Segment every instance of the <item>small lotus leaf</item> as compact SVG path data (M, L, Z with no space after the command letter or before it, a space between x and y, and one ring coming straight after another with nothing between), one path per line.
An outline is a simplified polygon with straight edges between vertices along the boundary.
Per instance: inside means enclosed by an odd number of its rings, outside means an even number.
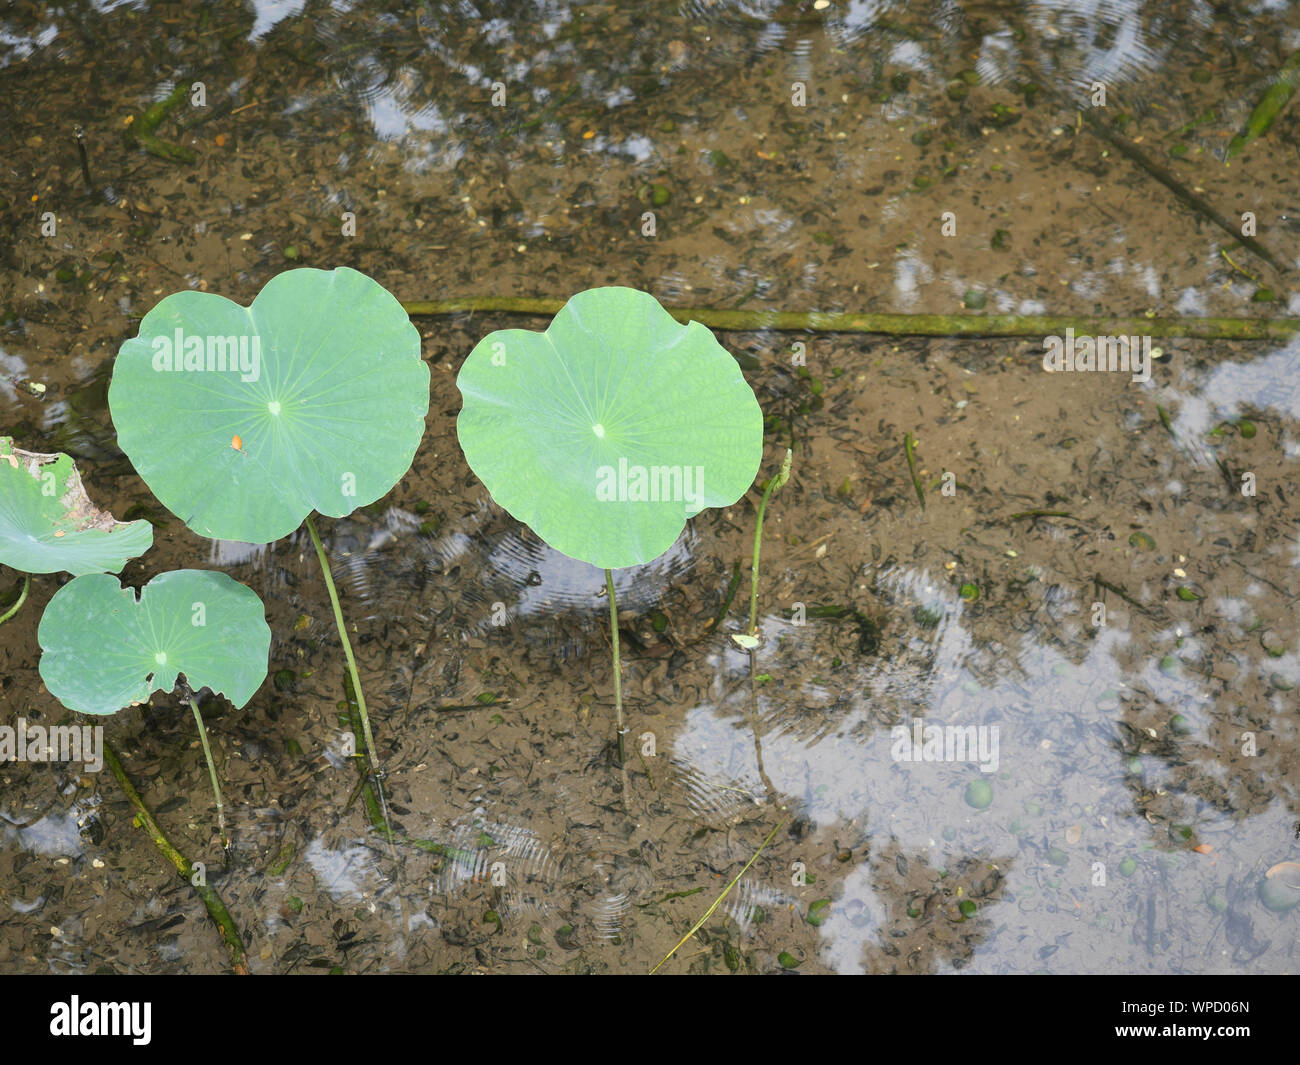
M194 691L206 687L223 694L237 710L251 699L266 676L271 638L262 603L253 591L219 571L179 570L158 575L137 594L108 574L81 575L58 590L47 605L37 632L43 652L38 669L49 692L69 709L102 716L147 700L154 691L172 692L181 673Z

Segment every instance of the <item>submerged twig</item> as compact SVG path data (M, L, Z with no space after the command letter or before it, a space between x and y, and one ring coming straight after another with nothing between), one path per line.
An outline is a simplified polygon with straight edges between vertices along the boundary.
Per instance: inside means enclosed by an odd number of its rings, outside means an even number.
M1069 518L1073 520L1080 520L1068 512L1039 509L1032 509L1027 511L1017 512L1000 519L992 519L996 522L1001 522L1025 519L1034 519L1050 517L1056 517Z
M1165 167L1149 157L1129 140L1116 134L1090 109L1081 112L1091 131L1101 138L1167 188L1187 206L1222 229L1279 272L1288 273L1289 269L1255 238L1242 233L1240 225L1221 213L1203 197L1184 184ZM1146 333L1150 335L1170 335L1153 333L1148 329ZM1119 335L1114 333L1104 333L1099 335Z
M88 158L84 142L84 128L77 124L74 129L79 155L81 168L84 181L88 190L94 193L94 187L88 164Z
M1095 586L1106 589L1117 595L1131 606L1149 617L1156 617L1155 613L1132 597L1120 587L1104 579L1099 574L1094 577Z
M949 315L799 311L727 310L708 308L664 307L679 322L697 321L708 327L730 331L839 332L919 336L1041 337L1051 335L1064 336L1068 328L1080 336L1146 335L1155 338L1286 340L1300 333L1300 318L1123 317L953 314ZM403 301L401 305L411 316L438 316L465 313L506 313L553 317L566 302L561 299L518 297L476 297L433 301Z
M146 832L159 850L171 863L183 879L190 883L202 900L210 916L219 929L231 960L233 971L240 976L249 973L244 945L231 915L215 889L208 886L203 876L196 882L194 865L171 844L127 775L114 749L106 740L103 744L104 760L137 812L136 821Z
M914 450L915 443L912 433L905 433L904 444L905 455L913 485L922 509L926 508L926 503L924 493L916 466Z

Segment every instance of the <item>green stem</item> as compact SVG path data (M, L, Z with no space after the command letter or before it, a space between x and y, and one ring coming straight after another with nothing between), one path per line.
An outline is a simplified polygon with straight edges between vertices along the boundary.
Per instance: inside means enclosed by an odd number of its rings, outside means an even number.
M766 507L769 499L773 492L783 486L788 481L792 460L792 449L788 449L778 474L770 478L764 490L757 513L753 550L749 634L754 637L757 633L757 604L760 562L761 540Z
M371 783L371 774L364 763L357 759L359 778L358 783L371 825L382 835L391 841L396 837L387 821L385 811ZM360 726L359 703L357 697L358 691L355 687L350 675L344 675L344 691L349 713L349 724L356 742L359 746L365 742Z
M146 832L159 850L177 870L180 876L192 885L202 900L210 916L218 928L229 953L234 973L245 976L249 973L244 946L232 917L217 892L207 884L195 882L195 867L168 840L127 775L114 749L105 741L103 745L103 758L137 812L136 821Z
M188 700L198 727L199 736L204 754L215 798L218 823L223 848L229 848L229 839L227 835L224 817L224 807L218 779L209 744L203 719L195 697L191 694Z
M705 912L662 960L650 970L649 975L653 975L660 968L686 943L692 938L712 915L739 881L763 852L779 830L789 818L787 813L773 828L755 853Z
M711 328L735 331L789 331L871 333L905 336L943 336L1026 337L1063 336L1068 328L1078 335L1102 336L1139 335L1163 338L1286 340L1300 333L1300 319L1285 318L1130 317L1066 316L879 314L872 313L775 311L666 307L670 314L681 323L693 320ZM518 297L485 297L432 301L407 301L400 304L411 316L437 316L471 312L555 316L566 301L558 299Z
M733 569L722 604L716 614L705 624L705 631L715 631L721 624L735 597L741 578L741 563L738 559L733 565Z
M24 574L24 580L23 587L16 601L9 610L0 616L0 624L2 624L14 616L23 605L28 595L31 583L31 574Z
M621 688L621 676L620 647L617 608L612 570L606 568L606 584L610 607L611 641L613 660L614 688L616 707L617 735L617 752L619 764L623 766L625 757L623 711Z
M386 833L391 841L393 835L388 816L381 780L381 776L360 679L328 559L314 523L313 516L309 513L305 523L317 554L332 607L336 626L344 652L363 732L368 764L382 810Z

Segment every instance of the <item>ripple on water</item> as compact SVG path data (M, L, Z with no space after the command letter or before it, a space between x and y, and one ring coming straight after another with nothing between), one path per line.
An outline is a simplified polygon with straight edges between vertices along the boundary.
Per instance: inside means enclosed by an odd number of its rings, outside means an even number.
M608 942L618 940L631 929L631 919L634 906L647 901L656 890L653 873L642 860L624 853L615 853L595 861L592 870L598 888L591 902L584 902L579 895L579 911L590 922L592 934L595 939Z
M608 613L604 571L558 553L497 508L485 504L466 516L445 524L434 534L420 534L421 518L409 512L391 507L380 526L364 533L337 528L328 546L336 576L350 598L364 604L368 616L413 628L433 622L467 636L484 636L504 626L521 626L520 637L562 661L586 654L597 641L604 645ZM645 565L613 571L619 610L642 613L662 603L666 592L695 570L697 535L690 526L665 554Z
M748 934L758 923L762 923L771 913L794 904L798 901L794 895L778 889L751 876L746 876L739 881L724 903L723 912L734 920L743 934Z
M669 781L680 789L693 815L708 823L719 824L751 812L763 799L763 787L757 771L752 742L747 733L733 729L713 735L712 742L701 742L701 728L713 732L709 722L711 715L692 714L688 721L688 731L679 735L675 743L677 753L669 761Z
M476 885L482 889L495 888L497 893L494 907L501 916L546 915L552 908L558 889L559 865L548 846L529 827L505 822L486 822L476 819L455 827L450 834L451 855L442 865L435 882L435 890L444 897L451 898L466 892Z

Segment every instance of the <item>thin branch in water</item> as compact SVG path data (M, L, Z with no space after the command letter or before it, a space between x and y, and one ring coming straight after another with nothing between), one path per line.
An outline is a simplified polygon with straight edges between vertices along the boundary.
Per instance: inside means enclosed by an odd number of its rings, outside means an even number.
M913 435L909 432L905 434L904 443L905 454L910 476L922 510L924 510L926 505L924 493L916 466L914 450L915 443Z
M731 891L764 851L779 830L789 818L787 813L771 831L755 853L700 918L659 963L650 970L649 974L653 975L683 946L692 938L713 914Z
M664 306L679 323L694 321L714 329L748 332L761 331L828 333L869 333L898 336L1041 337L1052 335L1064 336L1069 329L1079 336L1147 335L1156 338L1286 340L1300 333L1300 318L1131 317L955 314L901 314L805 311L734 310ZM411 316L440 316L464 313L520 314L552 318L566 302L561 299L521 297L473 297L460 299L401 301L402 308Z
M218 893L206 883L206 877L196 875L195 866L170 843L128 776L115 750L106 740L103 745L104 760L137 812L136 822L147 833L158 849L176 869L180 876L194 887L219 930L228 952L234 972L239 975L249 974L245 948L234 921Z

